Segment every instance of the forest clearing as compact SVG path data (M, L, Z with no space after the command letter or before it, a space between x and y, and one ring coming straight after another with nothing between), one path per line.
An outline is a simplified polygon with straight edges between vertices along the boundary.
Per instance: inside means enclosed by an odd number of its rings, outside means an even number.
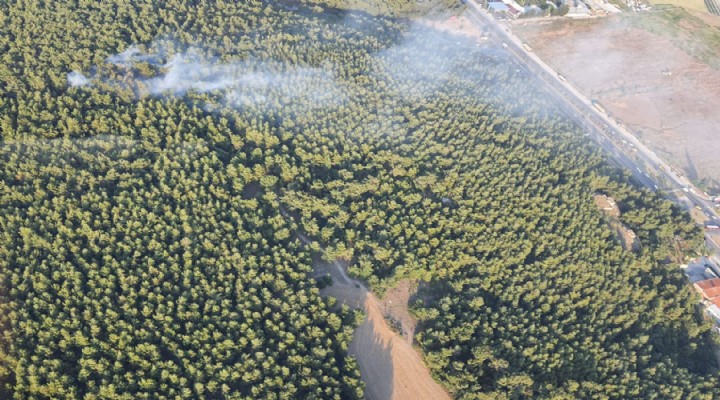
M335 297L339 303L363 310L366 316L364 321L354 332L348 353L356 357L365 386L366 397L370 400L392 399L397 400L434 400L451 399L446 391L434 381L420 356L410 343L389 327L377 298L362 287L336 284L321 291L321 295Z

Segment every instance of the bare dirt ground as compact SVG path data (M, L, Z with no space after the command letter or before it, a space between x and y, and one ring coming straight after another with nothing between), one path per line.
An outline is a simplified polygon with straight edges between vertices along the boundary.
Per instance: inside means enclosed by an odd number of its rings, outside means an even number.
M635 233L629 228L619 221L621 213L614 200L610 197L604 195L596 194L593 197L596 205L607 217L607 223L615 233L623 249L627 251L637 251L641 246L641 244Z
M691 218L698 224L702 224L706 221L708 220L708 219L703 212L695 208L693 208L689 210L689 211Z
M387 291L380 303L384 315L388 318L399 323L401 332L403 337L412 346L414 334L417 324L416 320L409 312L408 308L410 297L416 292L416 282L405 279L398 282L395 287Z
M710 26L720 28L720 16L713 15L706 12L687 10L692 14Z
M434 381L419 354L408 341L402 338L389 327L384 317L381 304L374 296L362 287L336 284L321 291L321 295L334 297L341 303L353 308L363 308L366 314L366 319L355 331L348 352L357 359L363 381L366 383L366 398L370 400L384 400L388 399L407 400L434 400L451 399L446 391Z
M612 198L605 195L595 194L593 198L598 208L599 208L604 212L609 215L613 217L620 217L620 211L615 202Z
M320 296L335 298L339 305L346 305L354 309L362 308L366 316L365 321L355 330L348 352L357 359L362 379L366 385L365 395L368 400L384 400L388 399L403 400L437 400L451 399L444 388L434 381L418 352L412 347L412 335L416 324L408 312L407 306L410 296L412 284L407 281L401 281L397 287L388 291L385 302L396 301L396 307L384 307L370 291L360 282L348 276L342 261L326 262L317 253L313 257L314 278L328 276L332 278L333 285L320 290ZM384 317L383 308L392 311L398 320L406 322L402 327L408 326L406 340L391 329ZM306 246L313 246L314 241L301 232L294 232L297 239ZM290 218L290 214L281 206L280 211L284 218Z
M589 97L600 101L611 114L624 123L644 142L668 162L681 168L691 180L698 182L703 179L710 181L708 187L720 190L720 135L718 131L720 124L720 30L680 9L584 20L565 19L516 21L513 30L533 47L536 53Z

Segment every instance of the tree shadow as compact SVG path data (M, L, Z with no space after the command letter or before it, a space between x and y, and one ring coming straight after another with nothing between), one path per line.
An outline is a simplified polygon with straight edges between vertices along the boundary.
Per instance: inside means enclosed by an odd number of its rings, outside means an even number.
M369 400L387 400L392 398L394 389L394 368L392 360L392 344L389 340L385 341L375 331L374 324L366 317L365 321L355 331L350 348L351 352L357 359L362 379L366 386L365 391L365 397Z
M685 153L686 161L687 165L686 170L687 177L692 181L697 181L699 178L698 172L693 160L687 148L685 148Z

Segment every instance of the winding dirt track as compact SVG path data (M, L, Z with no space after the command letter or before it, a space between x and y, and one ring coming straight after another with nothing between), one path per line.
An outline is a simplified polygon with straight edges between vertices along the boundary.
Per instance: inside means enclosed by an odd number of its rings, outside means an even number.
M420 356L408 342L389 328L384 318L378 300L370 293L362 287L349 286L337 284L321 291L322 296L332 296L341 303L353 308L363 307L366 314L365 322L356 329L348 352L357 358L362 378L366 385L366 397L370 400L384 400L388 399L407 400L436 400L451 399L446 391L434 381Z

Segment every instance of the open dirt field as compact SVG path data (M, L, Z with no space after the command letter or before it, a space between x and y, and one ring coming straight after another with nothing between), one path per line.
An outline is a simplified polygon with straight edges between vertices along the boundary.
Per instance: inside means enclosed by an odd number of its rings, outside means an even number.
M682 169L689 178L704 188L720 190L720 133L720 29L680 9L630 14L597 19L577 20L564 19L516 21L512 29L533 47L536 53L589 97L600 101L613 116L623 122L644 142L660 156ZM699 182L705 178L705 185Z
M707 12L707 8L705 4L704 0L651 0L652 5L665 5L669 4L685 8L691 10L703 12Z
M334 297L341 303L354 308L363 307L367 318L355 331L348 352L357 359L363 381L366 382L366 397L370 400L384 400L388 399L407 400L434 400L451 399L446 391L434 381L419 355L409 342L391 330L385 321L380 303L373 295L361 287L341 285L335 285L321 290L321 295Z
M620 216L620 212L618 207L614 200L610 197L606 196L607 195L594 194L593 198L598 208L608 215L616 218Z
M416 322L408 312L408 302L413 291L413 284L405 279L388 291L382 303L360 282L349 277L345 272L343 263L339 260L328 262L322 260L318 253L313 256L314 278L328 276L332 278L333 285L320 290L320 296L336 298L338 305L346 305L354 309L363 308L366 317L364 321L355 331L348 352L357 359L362 379L366 383L365 397L370 400L386 400L390 399L403 400L449 400L450 396L441 386L434 381L418 352L411 345ZM391 329L386 320L385 315L400 323L405 339ZM310 245L314 242L301 232L295 232L297 239L305 245ZM284 217L289 217L289 213L281 207L281 212Z

